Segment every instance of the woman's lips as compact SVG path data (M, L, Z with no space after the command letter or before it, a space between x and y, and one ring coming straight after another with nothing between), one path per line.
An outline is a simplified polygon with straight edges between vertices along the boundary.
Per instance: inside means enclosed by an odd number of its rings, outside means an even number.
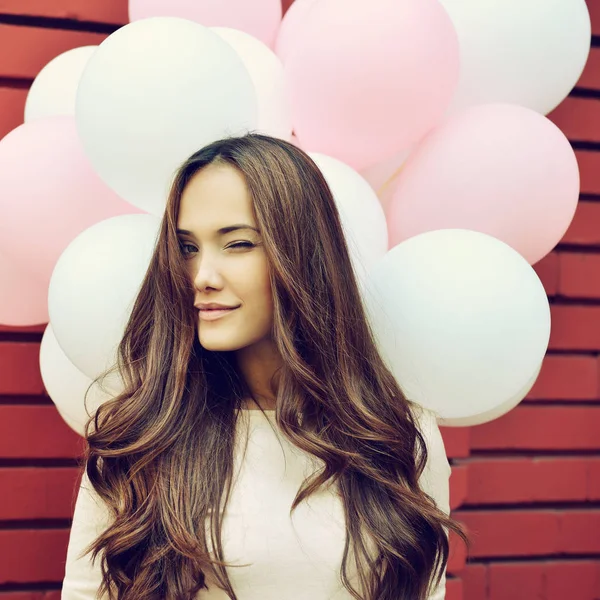
M232 312L238 308L224 309L202 309L198 311L200 319L206 321L212 321L220 318Z

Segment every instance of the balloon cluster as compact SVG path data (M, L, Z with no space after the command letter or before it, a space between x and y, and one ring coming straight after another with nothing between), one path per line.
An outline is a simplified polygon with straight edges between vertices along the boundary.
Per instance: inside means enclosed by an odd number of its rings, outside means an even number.
M10 325L47 324L39 361L46 389L69 425L81 433L85 417L83 395L93 379L114 363L116 349L153 250L170 183L177 166L198 148L217 139L254 130L294 142L311 155L331 186L342 219L371 325L383 357L409 397L438 412L442 424L459 426L486 422L507 412L525 397L538 375L548 345L550 326L548 299L532 265L552 250L569 226L578 202L579 176L574 154L566 138L545 115L564 99L576 83L587 60L592 37L585 0L296 0L283 18L280 0L129 0L130 21L97 46L76 48L54 58L37 76L26 99L25 122L0 141L0 322ZM96 406L107 397L98 392L93 399Z

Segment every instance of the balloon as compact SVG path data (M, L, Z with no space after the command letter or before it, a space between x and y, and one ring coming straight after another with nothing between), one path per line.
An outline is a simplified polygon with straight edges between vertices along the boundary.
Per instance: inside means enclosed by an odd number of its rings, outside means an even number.
M55 407L58 413L68 426L74 431L83 437L84 435L84 425L81 419L75 419L69 415L61 411L59 407L55 403Z
M302 29L302 25L309 12L318 0L294 0L283 17L282 21L277 34L275 45L275 51L282 61L286 59L289 47L293 47L296 44L301 43Z
M219 35L202 25L174 17L156 17L125 25L103 41L86 66L78 90L76 105L77 126L86 152L99 175L127 201L159 216L164 212L167 196L175 171L192 154L205 145L221 138L245 133L257 125L257 99L251 79L239 56Z
M47 288L40 279L33 276L17 264L12 258L0 251L0 324L20 327L45 323L48 321L47 300Z
M360 173L371 186L376 193L385 211L391 200L399 174L410 154L410 149L396 154L360 172Z
M391 249L371 270L365 300L366 308L381 354L408 398L434 411L443 419L464 419L491 412L519 395L535 375L541 364L548 346L550 331L550 309L543 286L533 268L511 247L489 235L467 230L437 230L414 237Z
M92 380L79 371L67 358L56 340L51 323L46 328L41 342L39 363L43 382L48 394L56 406L59 413L63 419L74 431L83 436L85 424L89 417L93 415L101 404L111 397L108 391L102 391L97 383L92 387L87 397L87 411L84 402L85 395Z
M541 371L542 366L541 364L534 373L531 378L518 392L503 403L485 412L471 415L467 417L452 419L438 419L439 426L454 427L461 427L478 425L492 421L506 414L516 407L527 395L534 385Z
M60 254L75 237L89 226L111 216L128 213L136 213L140 211L120 198L96 175L83 150L73 116L55 116L32 120L17 127L0 141L0 250L12 259L17 266L36 278L43 287L44 300L51 274Z
M236 29L212 27L214 31L236 51L244 64L253 82L258 101L258 123L255 131L290 141L292 131L291 112L285 89L283 65L277 56L264 44L250 35Z
M458 80L458 41L450 19L437 0L318 0L306 14L296 35L289 45L284 62L291 101L294 130L303 148L338 158L358 171L409 148L442 119Z
M579 190L579 172L574 152L565 135L548 119L530 109L514 105L491 104L472 107L456 115L431 133L410 156L398 176L396 189L386 211L390 235L390 247L426 231L450 228L471 229L494 236L512 246L532 264L550 252L563 236L572 220L577 206Z
M309 153L323 174L333 194L340 217L344 231L344 235L348 245L354 269L360 283L364 282L367 273L374 263L386 253L388 245L388 236L385 215L376 195L366 180L350 167L338 160L318 153Z
M34 80L27 95L25 106L25 122L38 118L59 115L66 115L73 116L75 112L75 101L77 90L82 73L90 57L98 46L84 46L69 50L57 56L44 66Z
M293 144L299 148L300 148L299 140L298 140L296 136L292 133L292 135L290 141Z
M591 43L591 23L585 0L440 0L452 20L459 38L461 70L459 84L449 110L453 113L472 105L494 102L503 102L523 105L544 114L549 113L568 95L578 80L586 63Z
M219 26L233 28L244 31L260 40L271 48L282 17L281 0L133 0L129 0L129 12L130 22L151 17L178 17L194 21L205 26Z
M118 346L154 249L161 221L151 214L117 216L101 222L87 229L71 242L59 259L50 282L48 300L50 318L57 341L68 359L86 376L93 379L116 363ZM121 386L120 377L107 376L106 381L116 390Z

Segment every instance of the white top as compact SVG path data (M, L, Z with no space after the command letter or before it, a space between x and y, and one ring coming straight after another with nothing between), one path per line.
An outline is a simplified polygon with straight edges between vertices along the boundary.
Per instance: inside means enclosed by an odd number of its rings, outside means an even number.
M239 600L349 600L353 597L343 586L339 576L345 536L344 514L341 500L330 487L320 490L301 503L289 517L290 506L303 480L319 466L318 460L295 446L285 438L276 425L274 411L267 411L266 416L259 410L244 410L249 422L249 441L246 454L236 453L234 484L223 522L222 539L225 559L250 566L228 568L228 575ZM66 561L66 569L61 596L62 600L94 600L101 583L99 557L93 567L89 554L78 560L78 556L108 525L108 512L102 502L95 494L84 472L75 507ZM422 489L434 498L439 508L449 514L449 479L451 470L434 414L423 410L423 416L418 416L429 453L427 466L421 478ZM196 600L228 600L225 592L209 584L209 590L200 590ZM428 600L443 600L445 596L445 578Z

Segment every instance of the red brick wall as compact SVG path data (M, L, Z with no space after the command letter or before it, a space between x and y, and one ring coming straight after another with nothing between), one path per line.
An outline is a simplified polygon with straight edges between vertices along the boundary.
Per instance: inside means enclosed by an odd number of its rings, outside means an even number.
M455 514L472 532L473 548L466 567L461 573L464 600L600 600L600 159L600 36L600 0L587 0L593 22L593 46L589 61L576 89L549 117L563 130L575 147L581 171L581 198L574 221L559 246L536 266L552 304L552 331L549 350L539 379L526 400L514 410L494 422L469 429L469 457L453 461L467 471L464 501Z
M550 116L576 145L582 176L582 197L573 225L558 248L536 267L552 301L553 325L550 349L539 380L527 400L503 418L479 427L445 429L443 433L453 465L452 503L455 514L471 529L473 545L468 564L460 546L456 547L450 562L447 600L600 600L600 101L600 40L576 91ZM0 600L58 600L78 475L76 464L84 442L65 425L44 391L38 367L38 353L44 325L18 329L0 327ZM69 48L98 43L127 19L125 0L0 0L0 138L22 122L25 97L33 78L49 60ZM600 35L600 0L589 0L596 35Z

